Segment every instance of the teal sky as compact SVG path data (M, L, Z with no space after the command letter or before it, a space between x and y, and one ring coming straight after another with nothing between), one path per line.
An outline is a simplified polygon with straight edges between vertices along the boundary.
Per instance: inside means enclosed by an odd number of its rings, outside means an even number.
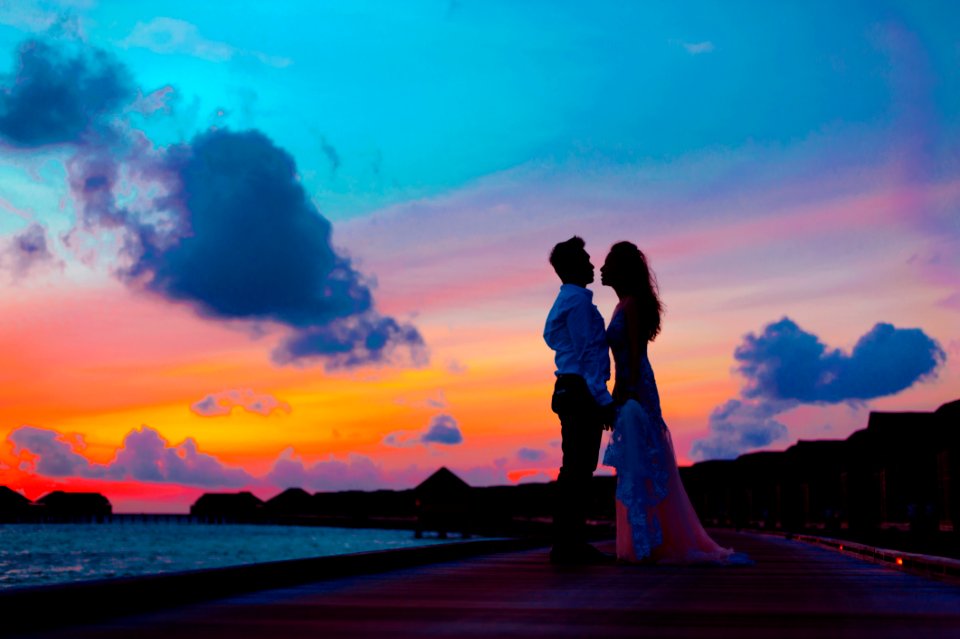
M91 43L114 51L132 70L145 93L172 84L176 93L174 115L154 118L144 126L159 143L185 137L212 124L261 128L295 155L305 183L327 216L337 220L413 197L436 194L498 171L534 162L656 163L710 150L732 150L747 145L787 147L826 133L843 141L833 160L841 164L850 153L885 151L892 131L923 138L924 163L953 163L958 103L956 24L960 23L960 11L954 3L814 2L773 3L465 2L100 2L61 10ZM9 52L24 36L22 28L0 28L0 44Z

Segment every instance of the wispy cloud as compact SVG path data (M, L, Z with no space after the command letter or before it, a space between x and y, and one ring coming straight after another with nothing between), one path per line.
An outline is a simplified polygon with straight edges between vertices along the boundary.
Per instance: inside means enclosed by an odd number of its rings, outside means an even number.
M268 416L275 411L290 413L292 407L286 402L278 399L269 394L259 394L248 388L246 389L233 389L211 394L190 405L191 411L201 416L208 417L225 416L231 414L234 408L239 407L248 412L264 416Z
M292 60L286 57L271 55L262 52L237 48L227 43L205 38L194 23L167 17L158 17L146 22L138 22L131 33L117 44L126 48L144 48L162 55L186 55L216 62L223 62L241 58L252 58L265 65L277 68L283 68L292 64Z
M714 44L710 41L706 41L691 43L690 42L674 41L684 48L690 55L698 55L713 52L715 48Z
M38 223L33 223L21 232L13 236L9 243L0 243L0 266L7 270L15 281L25 277L33 271L46 267L63 265L51 250L46 229Z
M162 55L186 55L214 62L227 62L239 58L251 58L268 66L280 68L289 66L294 62L289 58L239 48L227 43L205 38L195 24L182 20L160 17L147 22L138 22L131 33L117 44L121 47L146 49Z
M517 455L518 459L522 461L536 462L543 461L546 457L545 451L538 449L534 449L526 447L522 447L518 450Z

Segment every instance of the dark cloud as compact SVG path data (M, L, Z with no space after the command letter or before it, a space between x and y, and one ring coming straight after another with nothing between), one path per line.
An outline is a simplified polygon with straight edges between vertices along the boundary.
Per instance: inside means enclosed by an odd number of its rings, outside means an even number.
M381 488L385 485L386 479L382 471L370 458L352 453L346 460L338 460L332 456L308 466L288 448L275 463L270 472L266 475L265 480L272 485L282 488L297 487L317 491L354 490L367 490Z
M90 136L104 133L110 116L135 99L137 94L130 75L124 67L106 52L92 47L61 44L54 45L38 40L28 40L19 47L16 73L5 78L0 86L0 135L11 145L24 148L79 142Z
M455 419L448 415L437 415L431 422L421 440L424 444L433 443L447 445L456 445L462 443L463 439L461 432Z
M78 149L68 165L71 190L79 205L77 225L64 239L73 250L80 251L85 239L110 231L123 245L119 275L129 284L188 304L206 318L278 323L293 330L273 355L279 363L308 363L320 358L330 367L393 363L423 363L426 357L425 345L416 327L379 314L373 305L372 282L354 268L349 258L333 248L331 223L317 211L301 186L293 158L259 131L210 130L185 143L161 150L132 127L111 127L110 118L125 109L138 115L168 108L173 89L167 86L146 98L134 85L129 72L111 55L77 41L49 43L32 39L20 47L18 72L0 85L0 137L17 146L32 147L49 144L72 144ZM340 156L324 139L324 150L336 170Z
M148 289L172 299L187 301L206 317L274 321L296 329L274 354L274 360L284 364L324 356L330 366L350 366L391 361L396 345L421 353L424 341L414 327L376 313L369 281L352 267L351 261L331 247L331 225L315 208L300 185L293 158L260 132L217 130L200 135L190 143L171 148L160 171L167 176L170 191L157 203L160 209L169 212L166 223L179 231L176 239L138 222L129 223L136 234L135 255L126 275L129 280L143 282Z
M406 447L423 444L457 445L463 443L463 437L456 420L451 415L441 414L432 418L427 427L421 432L399 431L388 434L383 441L385 445L396 447Z
M127 479L180 484L203 487L240 487L255 482L254 478L242 469L228 467L211 455L199 452L195 441L191 437L174 447L155 430L145 426L129 432L113 461L106 465L94 464L74 451L64 437L55 431L31 427L19 427L8 436L14 444L14 454L19 455L25 450L35 457L33 471L41 475L57 477L78 477L123 480Z
M737 369L748 381L742 395L747 398L778 400L795 400L807 403L834 403L853 400L864 400L894 394L934 374L946 356L939 344L919 329L900 329L886 323L879 323L858 340L850 354L828 349L816 336L803 330L787 317L778 322L768 325L759 336L750 333L736 350Z
M747 451L767 446L775 441L785 438L788 433L786 426L772 418L789 407L790 405L750 402L733 399L712 411L709 420L709 437L694 442L691 451L691 457L697 460L716 459L732 459Z
M199 135L192 143L173 147L166 156L164 168L173 176L171 192L158 203L162 209L179 211L180 235L174 243L161 243L148 234L141 237L140 253L130 268L130 277L145 277L149 288L168 297L192 302L202 313L216 317L273 320L297 327L309 327L368 311L373 301L367 282L331 247L331 224L314 209L299 182L292 157L259 132L218 130Z
M233 389L209 395L190 406L191 411L201 416L212 417L230 415L234 407L239 407L249 412L264 416L268 416L276 410L288 413L291 411L289 404L268 394L259 394L250 389Z
M274 361L284 364L323 356L327 368L343 368L372 364L385 364L394 362L399 354L405 357L407 362L417 365L423 365L427 359L427 350L424 340L416 328L409 324L402 324L390 317L382 316L372 310L358 316L333 320L324 325L299 330L283 341L273 355Z
M788 317L766 326L759 335L748 334L735 350L736 370L744 376L746 382L739 399L732 399L712 412L709 419L709 436L693 443L690 455L695 459L730 459L750 450L764 447L789 435L786 427L774 417L801 404L820 404L861 401L894 394L934 375L947 356L939 344L920 329L899 329L888 323L879 323L859 339L850 353L827 348L816 335L806 332Z
M541 450L523 447L518 450L517 455L518 459L523 461L538 462L544 460L546 457L546 453Z

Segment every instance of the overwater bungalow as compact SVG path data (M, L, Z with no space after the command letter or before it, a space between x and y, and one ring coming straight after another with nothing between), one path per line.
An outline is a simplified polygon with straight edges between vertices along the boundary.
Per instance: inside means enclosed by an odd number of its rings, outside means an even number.
M81 520L109 518L112 514L112 506L109 500L103 495L99 493L54 491L38 499L36 503L42 508L42 515L44 519L68 520Z
M444 539L450 531L459 531L463 537L469 536L470 521L473 505L473 490L468 484L445 467L442 467L414 489L417 518L416 537L420 538L425 531L435 531Z
M234 493L205 493L191 506L190 511L191 516L211 521L223 522L248 521L255 519L263 512L264 502L249 491Z

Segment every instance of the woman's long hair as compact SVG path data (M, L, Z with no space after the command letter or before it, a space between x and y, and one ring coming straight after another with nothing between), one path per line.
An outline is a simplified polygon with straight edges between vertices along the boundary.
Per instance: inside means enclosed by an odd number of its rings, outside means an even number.
M653 341L660 332L663 306L659 296L658 284L655 275L648 265L645 255L634 243L623 241L613 245L610 250L610 256L616 260L620 269L622 278L622 288L626 293L634 296L637 300L642 334L646 336L648 341Z

